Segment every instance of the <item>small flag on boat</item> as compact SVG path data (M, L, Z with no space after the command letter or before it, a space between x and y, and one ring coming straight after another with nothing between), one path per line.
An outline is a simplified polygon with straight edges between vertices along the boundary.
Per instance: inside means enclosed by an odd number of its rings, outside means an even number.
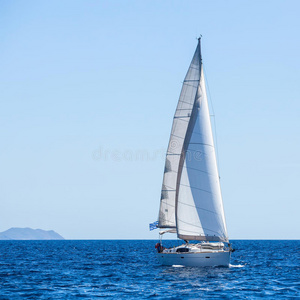
M158 228L158 221L155 222L151 223L150 222L149 227L150 231L151 231Z

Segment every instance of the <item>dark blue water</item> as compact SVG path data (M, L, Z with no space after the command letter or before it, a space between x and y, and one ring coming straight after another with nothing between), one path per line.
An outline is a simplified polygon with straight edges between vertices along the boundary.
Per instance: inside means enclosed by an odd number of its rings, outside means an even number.
M90 299L102 297L114 299L145 299L149 298L160 299L251 299L259 298L280 299L300 298L300 241L233 241L234 246L237 250L233 253L230 268L204 268L170 267L159 266L156 260L154 246L157 241L0 241L0 299L64 299L85 298ZM168 244L177 244L169 241Z

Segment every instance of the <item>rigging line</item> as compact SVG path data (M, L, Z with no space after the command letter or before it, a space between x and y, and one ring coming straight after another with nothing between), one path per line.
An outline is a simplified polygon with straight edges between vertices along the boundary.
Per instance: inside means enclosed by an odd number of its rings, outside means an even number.
M213 105L212 99L208 82L207 74L206 69L203 63L202 62L203 68L203 70L205 74L206 84L208 92L209 98L208 96L211 105L212 111L213 114L211 116L213 117L214 129L214 134L216 146L215 148L216 148L217 163L219 176L220 177L221 170L220 169L219 151L218 150L217 133L216 125L215 114L214 110Z

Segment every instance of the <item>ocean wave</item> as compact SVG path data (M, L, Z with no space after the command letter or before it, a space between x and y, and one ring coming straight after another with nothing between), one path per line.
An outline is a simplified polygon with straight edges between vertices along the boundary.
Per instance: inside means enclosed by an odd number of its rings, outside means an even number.
M242 264L235 265L229 264L229 268L242 268L246 266L244 265L240 265Z

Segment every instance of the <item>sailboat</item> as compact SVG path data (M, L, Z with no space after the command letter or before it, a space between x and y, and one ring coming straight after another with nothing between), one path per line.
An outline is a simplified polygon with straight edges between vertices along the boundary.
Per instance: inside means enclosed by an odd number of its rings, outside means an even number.
M229 242L226 225L220 186L220 181L217 164L205 84L201 52L200 37L195 52L184 80L177 107L175 113L169 143L166 156L158 220L155 226L161 229L160 234L160 242L156 244L158 261L163 265L204 266L229 266L232 249ZM166 233L177 233L177 237L185 242L181 245L166 249L162 244L162 236Z

